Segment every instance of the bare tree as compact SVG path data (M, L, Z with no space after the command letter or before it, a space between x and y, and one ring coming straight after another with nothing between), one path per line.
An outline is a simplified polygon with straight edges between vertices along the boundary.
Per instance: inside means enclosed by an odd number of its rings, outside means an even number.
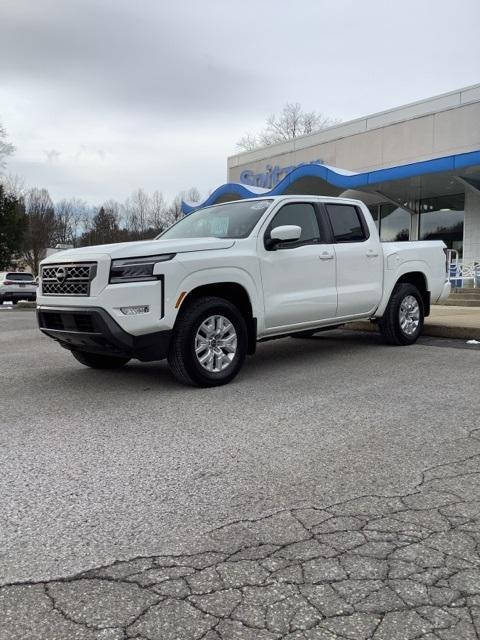
M82 234L80 240L80 245L84 234L88 233L92 230L94 213L89 207L87 210L83 212L80 223L81 231L82 229Z
M85 213L88 208L85 202L75 198L70 199L64 199L55 204L55 231L54 244L70 244L74 246L78 246L78 242L81 224L84 219Z
M201 197L199 190L195 187L191 187L186 193L182 192L183 199L195 203L200 201Z
M150 206L150 197L143 189L139 188L127 199L124 205L125 215L125 221L127 229L139 237L145 234L148 229Z
M175 223L182 215L182 203L183 197L181 192L172 200L165 213L165 222L167 227Z
M241 138L237 141L236 146L244 151L251 151L257 148L261 145L257 136L250 133L247 133Z
M13 197L18 199L26 197L26 188L24 179L20 176L15 174L8 174L6 175L0 176L0 184L3 186L5 194Z
M187 191L183 191L177 194L167 209L165 218L167 227L168 226L172 225L182 217L182 201L186 200L190 202L200 202L200 193L196 187L192 187Z
M163 194L157 190L153 192L153 193L150 199L149 222L149 226L157 233L161 232L166 227L166 216L167 206Z
M46 248L50 247L54 241L56 231L55 222L55 214L53 204L50 195L46 189L33 188L28 193L26 199L27 229L24 237L23 256L25 261L34 274L38 275L38 265L45 255Z
M237 147L243 150L249 151L262 146L266 146L290 140L300 136L309 134L323 129L339 122L335 120L314 111L307 112L303 111L300 103L286 103L280 115L273 114L267 118L266 126L259 134L255 135L248 133L237 142Z
M6 165L6 161L5 163L6 158L14 152L15 148L12 144L6 141L7 134L5 129L0 122L0 169L3 169Z

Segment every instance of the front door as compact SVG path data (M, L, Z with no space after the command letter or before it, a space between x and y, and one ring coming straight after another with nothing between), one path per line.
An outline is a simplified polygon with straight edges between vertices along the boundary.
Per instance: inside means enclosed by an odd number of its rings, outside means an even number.
M316 208L310 202L286 203L274 216L265 233L259 240L259 249L265 310L265 329L270 333L289 329L335 317L337 305L335 262L335 253L332 245L324 243L326 238L319 225ZM272 229L284 225L296 225L301 227L301 238L297 241L278 244L272 250L265 247L264 239L269 237Z

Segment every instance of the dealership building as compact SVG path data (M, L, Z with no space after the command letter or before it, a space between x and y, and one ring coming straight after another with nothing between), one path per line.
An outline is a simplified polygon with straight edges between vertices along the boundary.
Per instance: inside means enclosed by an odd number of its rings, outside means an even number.
M365 201L373 215L383 241L395 241L425 239L441 239L465 265L480 262L480 84L479 84L332 126L319 132L228 157L228 181L214 190L200 206L259 195L306 194L352 197ZM184 202L183 209L186 214L197 208L199 204Z

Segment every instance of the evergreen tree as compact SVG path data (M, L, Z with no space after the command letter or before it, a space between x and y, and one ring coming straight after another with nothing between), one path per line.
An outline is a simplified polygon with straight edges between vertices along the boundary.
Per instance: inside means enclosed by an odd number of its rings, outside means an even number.
M86 246L104 244L114 242L118 242L121 238L121 231L119 227L117 214L107 206L102 206L92 220L90 229L84 233L81 240L81 245Z
M6 194L3 186L0 183L0 270L8 269L12 267L12 260L20 253L27 225L27 221L24 204L22 200L12 195Z

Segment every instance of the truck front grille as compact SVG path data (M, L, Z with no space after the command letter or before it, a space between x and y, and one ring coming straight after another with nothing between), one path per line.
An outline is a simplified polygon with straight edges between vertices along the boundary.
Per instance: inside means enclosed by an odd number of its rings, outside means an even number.
M90 285L96 274L97 268L97 263L89 262L90 263L66 264L55 264L42 267L42 295L47 296L79 296L88 297L90 294Z

